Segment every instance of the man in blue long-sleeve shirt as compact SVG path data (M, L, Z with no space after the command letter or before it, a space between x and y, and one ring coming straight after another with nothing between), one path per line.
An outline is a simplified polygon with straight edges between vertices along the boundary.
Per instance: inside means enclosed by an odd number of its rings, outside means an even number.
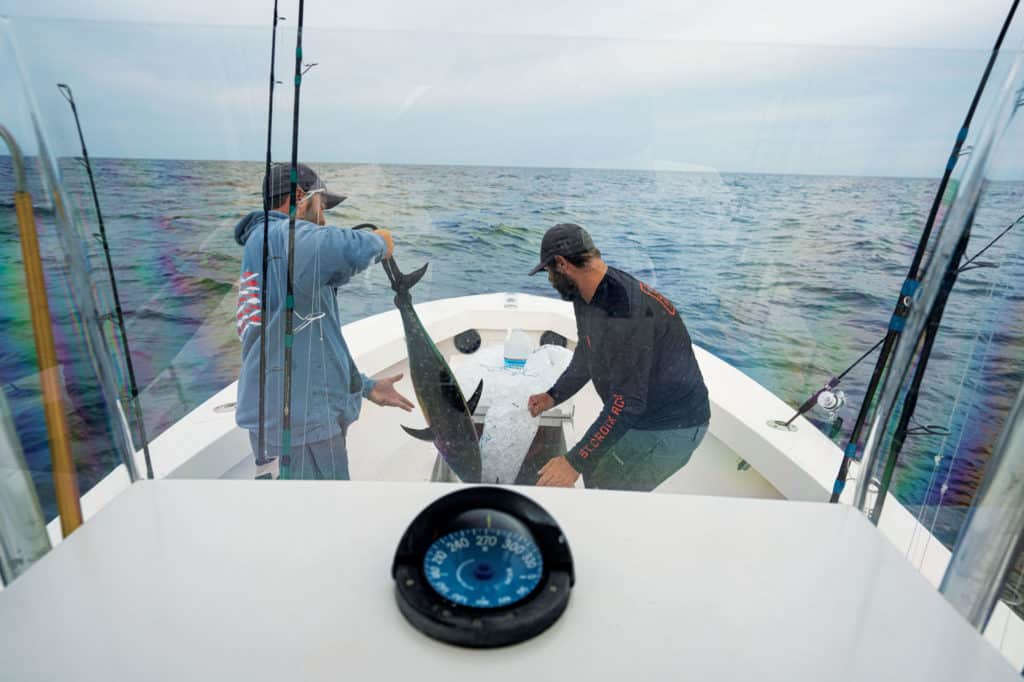
M393 388L401 375L374 381L358 371L341 332L336 292L349 278L392 254L393 242L387 230L359 231L326 225L323 212L346 198L330 192L313 170L302 163L297 166L295 249L293 272L294 305L291 396L291 453L282 452L284 325L290 198L290 164L275 164L263 186L271 208L269 216L266 321L261 318L261 282L264 211L252 211L235 228L235 240L244 247L235 325L242 345L242 367L239 378L236 423L249 431L254 454L258 451L260 335L266 331L265 455L277 465L288 455L291 478L349 479L345 434L349 426L358 418L363 397L377 404L412 410L413 404Z
M579 338L570 365L547 392L529 397L529 409L533 417L573 396L591 380L604 405L601 413L576 445L564 456L553 459L542 468L538 485L572 486L582 473L587 487L650 491L686 464L705 434L710 418L708 393L694 355L690 337L676 307L667 298L644 283L608 265L602 259L589 234L577 224L558 224L547 231L541 245L541 261L530 274L546 269L552 285L564 299L573 302Z

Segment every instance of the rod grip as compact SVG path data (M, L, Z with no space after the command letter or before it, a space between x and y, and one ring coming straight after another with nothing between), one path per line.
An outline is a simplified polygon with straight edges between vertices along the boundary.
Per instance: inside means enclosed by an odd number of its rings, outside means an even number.
M56 499L63 535L67 537L83 523L76 469L71 454L69 433L64 404L47 296L31 197L28 192L16 191L15 203L31 318L48 432Z

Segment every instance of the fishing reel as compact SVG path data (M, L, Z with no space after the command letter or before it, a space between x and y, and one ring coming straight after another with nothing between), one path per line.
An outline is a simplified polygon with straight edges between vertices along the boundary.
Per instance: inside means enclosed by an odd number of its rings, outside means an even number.
M847 400L845 393L841 390L834 390L830 388L825 388L818 393L816 399L816 404L820 412L828 419L833 420L837 417L839 410L843 408L846 404Z
M768 426L780 430L793 432L798 429L793 422L800 416L805 414L815 407L828 419L841 427L841 420L837 419L838 412L846 403L846 396L844 392L835 388L840 382L840 377L832 377L820 390L813 394L799 407L794 415L788 421L776 420L769 420Z

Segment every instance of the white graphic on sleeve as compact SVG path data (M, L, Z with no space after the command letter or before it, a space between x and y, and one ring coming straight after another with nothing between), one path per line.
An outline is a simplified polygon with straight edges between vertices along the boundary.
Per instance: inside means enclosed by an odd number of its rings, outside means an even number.
M239 280L238 306L236 313L236 330L240 339L250 326L260 327L262 322L261 315L259 273L244 271Z

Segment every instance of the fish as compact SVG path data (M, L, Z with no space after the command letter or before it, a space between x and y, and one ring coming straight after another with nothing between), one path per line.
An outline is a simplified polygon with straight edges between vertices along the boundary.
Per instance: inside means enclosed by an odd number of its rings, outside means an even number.
M401 316L403 325L411 377L417 399L428 425L424 430L401 426L407 433L415 438L433 443L450 468L462 482L481 483L482 467L478 433L472 419L483 389L482 380L467 402L454 375L440 351L425 329L414 308L410 291L426 272L429 263L408 274L402 273L392 257L381 261L395 294L394 302Z

